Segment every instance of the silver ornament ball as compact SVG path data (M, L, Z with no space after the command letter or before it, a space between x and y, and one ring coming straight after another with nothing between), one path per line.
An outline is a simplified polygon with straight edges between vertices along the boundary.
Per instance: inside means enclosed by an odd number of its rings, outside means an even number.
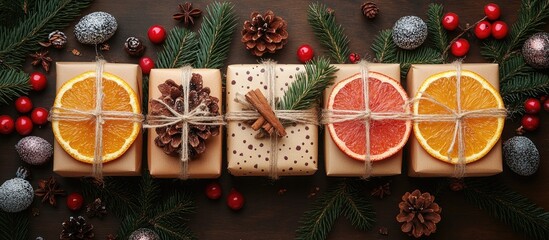
M106 41L113 36L117 29L117 22L115 18L111 14L104 12L93 12L83 17L75 26L75 35L78 41L84 44L90 44L94 45L102 43Z
M26 209L32 204L34 197L34 191L32 185L28 181L24 179L28 174L24 168L19 168L17 173L18 177L5 181L0 187L0 209L7 212L18 212L22 211Z
M36 136L28 136L21 139L15 146L15 148L21 159L25 162L32 165L41 165L45 163L50 160L53 154L53 148L51 144L43 138Z
M534 68L539 69L544 69L549 68L549 33L544 32L540 32L533 35L526 40L522 48L522 53L525 60L528 64Z
M393 27L393 42L399 47L403 49L410 50L414 49L420 46L426 40L428 33L427 26L425 22L420 18L416 16L405 16L398 19Z
M158 234L152 230L147 228L142 228L135 230L129 237L128 239L131 240L160 240L160 238Z
M506 164L511 170L519 175L524 176L529 176L533 174L538 170L540 161L540 156L538 151L536 147L532 141L526 137L522 136L516 136L507 140L503 145L503 156Z

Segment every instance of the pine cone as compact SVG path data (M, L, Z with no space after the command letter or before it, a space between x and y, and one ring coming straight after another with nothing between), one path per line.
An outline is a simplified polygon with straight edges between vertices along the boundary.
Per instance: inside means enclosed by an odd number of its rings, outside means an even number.
M93 228L94 228L92 224L87 224L86 220L83 217L79 216L75 218L71 216L68 221L62 222L63 229L60 235L60 240L90 240L94 238Z
M193 73L190 82L190 90L188 98L189 104L189 111L191 111L203 103L205 107L211 114L210 116L219 116L219 99L210 95L210 88L203 86L202 75ZM197 125L189 124L188 142L189 148L189 158L195 158L206 150L206 146L205 141L211 136L218 136L220 127L217 125ZM178 124L156 128L156 132L158 135L155 139L155 144L163 149L166 154L173 156L178 156L180 152L182 140L181 141L182 122ZM159 99L175 110L179 113L184 113L184 102L182 94L182 86L177 84L170 79L159 85L158 87L162 95ZM151 101L151 115L156 115L173 116L165 106L155 101Z
M101 218L107 214L106 206L105 205L101 200L102 199L98 198L93 201L86 206L86 213L89 218L97 217Z
M406 192L402 199L403 201L399 203L400 213L395 217L398 222L402 223L401 230L406 233L418 238L424 235L428 236L432 233L436 232L436 223L440 222L441 218L440 214L442 210L437 203L434 203L435 197L426 192L427 193L422 193L418 190L416 190L411 193Z
M361 9L364 15L365 16L371 19L375 18L377 15L379 11L379 9L375 3L373 2L366 2L362 4Z
M67 38L65 34L62 32L58 30L55 30L48 35L48 42L39 42L39 44L45 47L53 46L55 48L59 49L64 48L67 42Z
M136 37L128 37L125 42L124 44L124 48L127 53L131 56L134 57L138 57L142 56L146 48L145 45L142 44L141 40Z
M252 12L251 19L244 22L241 41L245 44L246 48L251 51L253 55L260 57L266 52L273 53L277 50L282 49L287 42L288 34L286 21L282 18L275 15L270 9L263 15L257 12Z

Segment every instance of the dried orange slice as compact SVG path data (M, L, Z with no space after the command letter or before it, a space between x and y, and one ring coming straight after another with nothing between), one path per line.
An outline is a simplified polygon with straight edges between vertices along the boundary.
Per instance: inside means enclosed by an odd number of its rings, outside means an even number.
M52 121L52 129L56 140L65 151L74 158L80 161L92 164L94 156L95 136L95 119L85 121L76 121L56 120ZM96 95L95 85L96 77L96 72L90 71L77 76L67 82L59 89L56 97L53 106L57 108L74 109L84 111L89 111L95 109ZM131 145L139 134L141 128L139 123L130 121L114 120L105 120L102 133L103 143L103 151L102 158L103 162L108 162L121 156ZM105 111L119 111L130 112L138 114L141 113L138 97L134 90L123 80L116 76L108 73L103 73L103 93L104 95L102 109ZM56 112L62 112L64 111L56 108Z
M370 159L373 161L385 159L400 151L407 141L411 131L411 122L400 120L370 120ZM404 113L408 111L404 107L408 98L406 92L396 80L382 74L375 72L369 72L369 107L372 112L383 113ZM365 125L363 120L352 120L339 123L328 124L327 128L333 140L340 150L353 159L365 161L366 157L366 132ZM364 110L365 102L363 98L363 83L359 74L356 74L342 81L335 85L327 101L327 109L332 110Z
M428 77L419 88L416 98L428 97L433 99L444 106L439 105L428 100L419 100L413 104L413 113L418 114L451 114L447 108L456 110L457 104L456 71L447 71ZM476 161L486 155L499 140L504 126L504 117L487 117L485 118L464 118L463 122L465 150L465 162L468 163ZM454 138L455 122L425 122L419 121L414 123L414 133L419 143L429 154L438 159L455 164L458 162L458 143L454 143L453 149L449 150ZM460 101L462 111L468 111L486 109L504 108L504 104L497 90L484 78L474 72L463 70L461 74Z

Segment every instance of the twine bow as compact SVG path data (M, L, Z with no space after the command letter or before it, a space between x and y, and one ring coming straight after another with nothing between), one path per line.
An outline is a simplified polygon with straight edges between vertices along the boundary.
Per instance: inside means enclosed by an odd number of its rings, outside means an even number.
M157 115L147 115L146 124L142 127L147 128L157 128L182 123L182 128L180 160L180 179L185 180L189 178L188 166L189 160L189 138L188 134L189 128L189 124L198 125L224 125L225 123L222 115L212 116L208 110L206 105L203 101L195 108L189 112L189 105L190 81L192 77L192 67L188 66L181 67L181 75L182 97L177 99L175 106L182 100L183 106L183 113L180 113L162 101L157 99L153 99L151 100L159 103L168 109L173 116Z
M92 165L92 176L102 182L103 176L103 125L107 120L120 120L136 122L142 122L143 118L143 115L131 112L115 111L106 111L102 109L102 105L104 97L102 81L103 77L104 65L107 62L99 57L96 59L95 90L96 95L95 102L95 108L91 110L82 110L59 107L52 107L49 117L50 121L67 121L84 122L92 120L95 120L95 130L94 153Z
M267 99L274 113L277 118L284 121L305 124L313 124L318 125L318 115L316 109L304 110L282 110L276 109L276 62L268 60L262 63L265 68L265 78L267 86ZM273 179L279 179L278 170L278 147L279 137L275 134L270 134L269 169L269 177ZM241 110L243 111L228 112L225 119L228 121L241 121L256 120L260 115L257 111L253 110ZM237 93L234 101L243 105L249 109L254 109L245 99L241 93Z

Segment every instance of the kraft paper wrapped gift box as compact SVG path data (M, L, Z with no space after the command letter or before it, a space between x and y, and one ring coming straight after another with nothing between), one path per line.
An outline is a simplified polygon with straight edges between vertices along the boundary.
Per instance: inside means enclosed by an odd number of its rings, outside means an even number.
M357 177L364 176L366 172L365 166L365 162L353 159L339 149L332 139L329 132L324 130L324 153L326 172L326 176L351 177ZM394 155L386 159L372 162L371 176L388 176L401 174L402 162L402 150ZM399 64L368 64L368 70L374 72L380 73L390 77L398 81L400 80L400 68ZM336 74L335 83L342 81L350 77L360 77L360 66L357 64L347 64L343 65L335 65L339 70ZM333 89L334 85L324 90L324 108L327 108L327 101Z
M222 153L222 142L223 126L220 126L220 133L216 136L211 136L206 142L206 151L194 159L189 160L188 169L188 178L216 178L221 175ZM148 165L151 176L158 178L179 178L181 171L180 158L168 155L163 152L162 148L156 146L154 140L158 135L153 127L148 131ZM169 79L174 80L177 84L181 84L181 78L182 74L181 69L152 69L150 74L149 83L149 100L156 99L161 96L158 86ZM211 91L210 95L219 99L220 109L221 110L222 89L221 78L221 72L217 69L193 69L191 73L199 73L202 77L204 87L209 87Z
M228 169L231 174L237 176L270 176L271 151L277 151L276 175L283 176L312 175L317 171L318 127L312 124L294 124L286 127L287 136L278 139L278 149L271 149L270 138L255 139L257 133L246 123L242 121L227 121L227 151ZM252 64L248 65L228 65L227 75L226 94L227 113L245 110L243 105L234 101L237 92L243 95L251 90L260 89L266 97L268 88L266 78L266 70L264 64ZM304 70L304 65L286 65L280 64L275 66L276 79L275 84L276 97L281 98L290 85L295 79L294 74Z
M136 176L141 174L142 146L142 134L140 132L132 145L122 156L103 165L102 171L104 176ZM53 171L62 176L67 177L91 176L92 172L92 164L85 163L78 161L65 152L58 143L54 140L54 154ZM104 71L115 75L125 80L141 99L141 70L139 66L135 64L122 64L106 63L104 66ZM57 90L67 81L85 72L91 71L95 71L97 64L94 62L58 62L56 65L57 74L56 78Z
M455 174L455 165L438 160L425 151L412 133L409 142L408 176L417 177L453 177ZM501 138L488 153L482 158L466 165L465 176L471 177L480 176L489 176L501 173L503 169L502 162L502 155ZM419 64L417 65L412 65L407 76L407 90L410 97L414 97L417 91L425 79L434 74L446 71L456 70L455 64ZM497 64L486 64L462 64L462 69L471 71L476 73L483 77L497 89L499 89L499 72Z

